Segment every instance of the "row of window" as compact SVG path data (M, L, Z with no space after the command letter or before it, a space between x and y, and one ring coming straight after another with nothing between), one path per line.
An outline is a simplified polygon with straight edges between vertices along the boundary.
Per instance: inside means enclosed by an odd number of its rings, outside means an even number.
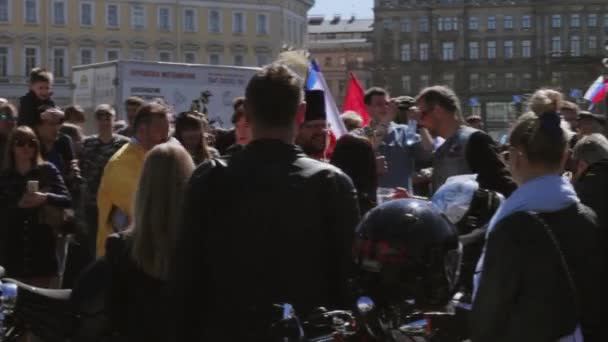
M67 77L69 73L68 64L68 49L63 47L51 48L51 59L52 71L57 78ZM23 50L23 57L24 61L23 70L23 75L27 76L31 69L40 65L41 60L39 47L25 47ZM132 49L128 57L133 60L141 61L152 58L164 62L172 62L176 61L173 51L159 51L157 56L146 55L146 51L139 49ZM223 54L217 53L209 53L206 63L217 65L228 63L238 66L243 66L248 64L247 57L241 54L234 54L230 61L223 61ZM10 76L12 70L12 48L0 46L0 77L5 77ZM83 65L95 63L96 48L80 48L78 52L77 64ZM108 49L104 52L106 61L118 60L122 57L120 49ZM183 62L188 63L199 63L198 56L196 52L183 52ZM270 56L266 54L256 54L255 61L258 66L267 65L270 61Z
M511 40L504 40L503 45L502 56L507 59L518 57L525 58L531 58L533 55L533 45L531 40L524 40L520 42L518 51L516 51L516 42ZM442 42L441 47L441 60L456 60L456 46L455 42ZM577 57L582 55L582 42L580 36L570 36L569 49L571 56ZM482 52L481 43L476 41L472 41L468 43L468 59L475 60L482 58ZM400 61L407 62L414 60L412 44L405 43L401 45L400 54ZM498 54L497 45L497 41L487 41L485 45L485 58L490 59L496 59ZM430 51L430 47L429 43L420 43L418 46L418 60L423 61L429 60ZM553 37L551 41L551 54L562 54L563 50L561 37ZM587 49L591 51L597 50L598 46L598 39L595 35L587 37Z
M68 23L68 7L67 0L51 0L51 24L62 26ZM87 27L95 26L95 10L94 1L79 1L80 25ZM130 11L131 27L135 29L145 29L147 21L145 5L139 4L131 4ZM187 32L198 32L198 12L196 8L182 8L182 29ZM159 6L157 10L157 29L168 31L173 28L173 21L172 8L168 6ZM39 24L39 0L23 0L24 12L24 19L26 24ZM106 27L111 28L120 28L120 4L107 4L105 8ZM208 10L208 31L212 33L222 33L223 19L222 12L218 10ZM232 33L246 33L246 12L232 12ZM256 16L256 33L260 35L269 34L269 14L259 12ZM0 23L6 23L10 22L11 4L10 0L0 0Z
M458 17L440 17L437 21L437 27L438 31L458 31ZM533 19L532 15L523 15L519 20L519 27L522 29L531 29L533 26ZM502 28L507 30L514 29L516 24L516 17L509 15L504 15ZM419 17L417 21L419 32L429 32L430 26L429 17ZM468 30L475 31L480 30L480 17L472 16L468 18L467 26ZM575 28L582 27L582 16L579 14L569 14L569 26ZM400 21L400 32L408 33L412 31L412 18L402 18ZM595 27L599 26L599 16L595 13L591 13L586 16L586 25L589 27ZM498 21L496 16L487 16L486 27L487 30L496 30ZM562 28L562 15L556 14L551 16L551 28ZM383 21L383 28L386 30L393 30L394 20L386 17ZM603 26L608 27L608 14L603 14Z
M530 88L532 84L532 75L529 73L524 73L519 76L512 73L505 73L503 78L495 73L480 74L476 73L471 73L469 76L469 87L471 91L478 91L484 89L494 89L498 88L513 89L521 88L526 89ZM401 86L403 93L408 94L415 92L413 85L414 81L411 75L403 75L401 78ZM442 74L442 77L439 83L446 85L454 89L456 80L455 75L451 73ZM418 81L418 89L428 87L430 83L430 79L429 75L421 75Z

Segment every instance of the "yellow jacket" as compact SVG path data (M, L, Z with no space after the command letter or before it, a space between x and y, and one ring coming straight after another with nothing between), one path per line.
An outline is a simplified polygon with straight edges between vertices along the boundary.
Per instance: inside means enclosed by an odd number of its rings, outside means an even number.
M112 156L105 167L97 195L98 213L97 251L97 256L103 256L105 253L105 243L107 236L114 233L111 220L112 209L115 207L132 219L134 197L136 192L146 152L140 144L131 142L126 144Z

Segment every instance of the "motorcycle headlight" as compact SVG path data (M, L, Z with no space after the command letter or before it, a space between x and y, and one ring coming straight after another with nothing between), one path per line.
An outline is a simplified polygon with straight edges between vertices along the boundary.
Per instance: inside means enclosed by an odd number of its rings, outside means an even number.
M18 288L16 284L8 283L0 283L0 305L4 311L11 311L15 308L17 301L18 292Z

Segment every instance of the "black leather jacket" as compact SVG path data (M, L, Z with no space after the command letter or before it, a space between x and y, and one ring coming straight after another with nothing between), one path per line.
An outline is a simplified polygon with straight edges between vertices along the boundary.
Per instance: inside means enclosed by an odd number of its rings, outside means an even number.
M313 308L321 305L329 307L345 305L348 297L347 282L352 270L352 241L359 214L355 190L350 179L338 169L330 165L307 158L297 146L273 140L256 141L225 159L208 161L198 167L191 179L184 204L183 221L180 230L169 283L175 305L173 333L170 339L174 341L217 340L260 340L257 330L266 331L269 323L267 319L273 303L291 303L302 317Z
M554 342L573 331L577 323L581 323L586 341L604 341L601 322L601 286L604 258L598 237L599 231L595 215L587 206L577 204L553 213L544 213L539 215L552 230L560 245L576 287L576 297L579 303L581 314L577 318L575 302L567 277L563 269L557 249L550 239L539 220L528 213L520 212L510 215L499 222L488 238L483 272L473 307L471 323L474 342Z

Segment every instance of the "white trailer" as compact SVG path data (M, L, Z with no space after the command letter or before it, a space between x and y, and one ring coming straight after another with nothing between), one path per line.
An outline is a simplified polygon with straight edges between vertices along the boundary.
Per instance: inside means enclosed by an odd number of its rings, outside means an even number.
M207 107L210 121L214 122L216 126L227 128L232 126L230 119L232 114L232 104L234 97L243 96L248 81L259 68L206 65L174 63L133 61L113 61L109 62L73 67L73 103L81 105L85 110L87 117L87 121L85 129L87 133L95 133L95 124L93 114L94 108L100 104L112 104L117 112L118 118L126 120L123 103L130 96L138 96L146 100L161 98L172 107L175 113L190 110L194 101L199 100L202 93L207 91L211 94Z

